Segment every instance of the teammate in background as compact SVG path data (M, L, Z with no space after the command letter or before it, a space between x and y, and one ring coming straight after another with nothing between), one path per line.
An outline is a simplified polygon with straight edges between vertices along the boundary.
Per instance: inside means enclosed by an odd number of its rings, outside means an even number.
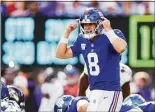
M77 96L78 94L78 87L79 89L78 83L79 77L79 73L76 67L75 67L71 65L67 65L64 70L64 72L66 75L67 85L64 86L64 95L70 95Z
M89 101L87 97L80 96L76 97L74 97L70 95L65 95L61 97L56 101L56 103L54 108L54 112L86 112L88 105ZM133 94L129 96L124 100L124 101L122 106L120 112L153 112L155 109L155 102L151 101L149 102L145 102L144 98L141 96L137 94Z
M85 112L87 108L88 104L88 102L89 102L87 97L79 97L81 96L75 97L71 95L63 95L63 96L58 99L57 99L56 103L54 107L54 112Z
M1 81L2 86L1 87L1 111L8 111L6 112L15 111L21 112L22 110L16 101L14 100L9 99L10 97L10 95L7 87L5 83ZM16 96L16 99L20 99L21 98Z
M124 99L128 96L130 95L130 83L132 76L132 70L126 65L122 63L120 63L120 82L123 95L123 99ZM86 66L84 66L84 70L80 78L79 92L79 96L86 96L86 91L88 94L89 89L88 91L89 88L88 87L89 84L88 83L88 72Z
M124 101L122 106L120 112L136 112L134 111L141 112L151 112L155 111L155 102L153 101L146 102L144 98L140 95L136 94L131 94L131 95L127 97Z
M67 46L69 36L71 32L77 28L77 24L76 23L72 23L66 28L65 32L60 41L57 49L56 54L57 58L63 58L61 59L71 58L80 54L82 54L84 58L88 70L89 78L89 83L91 92L89 97L90 101L88 106L87 111L119 111L121 107L123 98L122 99L122 94L120 85L119 64L120 58L120 54L125 50L127 45L126 40L123 33L119 30L115 29L112 29L111 26L110 21L104 17L102 13L98 10L94 8L88 8L81 17L80 20L80 24L81 34L78 35L77 39L73 45L69 47L70 46ZM115 99L114 101L112 100Z

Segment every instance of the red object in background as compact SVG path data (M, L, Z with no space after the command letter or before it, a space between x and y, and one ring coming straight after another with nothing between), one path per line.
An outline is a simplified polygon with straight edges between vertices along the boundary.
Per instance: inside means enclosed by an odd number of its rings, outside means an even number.
M8 5L7 8L7 14L9 14L14 11L16 10L16 8L15 3L12 3Z
M20 72L20 76L25 77L27 80L28 78L28 74L24 72Z
M78 84L73 84L75 85L68 85L64 86L64 95L70 95L77 96L79 86L78 88Z

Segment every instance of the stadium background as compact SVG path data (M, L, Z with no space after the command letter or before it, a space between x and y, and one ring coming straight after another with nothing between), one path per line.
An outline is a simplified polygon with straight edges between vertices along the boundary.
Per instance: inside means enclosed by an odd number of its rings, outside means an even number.
M27 72L28 88L31 92L26 100L26 105L27 111L37 110L38 109L37 105L35 110L31 109L32 104L28 103L33 101L35 105L34 93L33 93L38 83L37 77L39 73L45 70L51 66L54 71L55 76L59 71L63 71L64 67L68 64L71 64L78 68L80 74L83 70L83 60L82 56L76 57L72 59L62 60L55 58L55 51L58 43L64 31L68 24L75 19L80 17L86 7L95 7L101 10L105 16L110 20L113 28L120 29L124 34L127 39L128 44L128 48L122 55L122 59L121 61L131 67L133 71L133 75L139 71L144 71L148 73L151 79L150 83L150 87L155 87L155 73L154 69L155 65L154 61L155 55L155 18L154 13L155 3L150 1L148 2L101 2L97 1L91 2L81 2L77 1L69 2L41 2L37 1L33 2L14 2L2 1L1 4L1 64L2 71L1 74L3 78L8 72L16 76L19 71ZM69 44L72 44L76 38L77 35L80 31L80 29L76 29L71 35L69 42Z

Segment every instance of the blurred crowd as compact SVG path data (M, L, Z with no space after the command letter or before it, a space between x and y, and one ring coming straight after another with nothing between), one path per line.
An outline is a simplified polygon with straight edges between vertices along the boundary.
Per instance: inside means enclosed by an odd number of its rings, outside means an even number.
M27 1L15 2L6 0L2 0L1 3L1 14L4 16L20 17L31 16L42 15L50 17L80 17L81 15L87 7L95 7L101 10L105 16L109 16L107 15L114 16L119 16L138 15L144 15L155 14L154 7L154 3L149 0L144 2L144 1L125 2L121 1L106 2L101 2L96 0L88 2L82 2L78 0L77 0L70 2L64 2L52 1L54 2L46 1Z
M25 108L26 112L48 111L52 111L57 98L63 95L69 95L78 96L79 81L81 72L78 68L72 65L67 65L63 68L55 68L51 67L43 68L39 68L30 72L29 67L27 66L15 66L2 69L1 74L1 81L5 82L8 85L14 85L22 90L24 94L25 98ZM146 72L140 71L142 72L138 72L134 73L130 84L131 89L131 93L136 93L142 95L145 99L146 101L150 101L155 100L155 88L151 85L155 82L150 78L155 74L149 74Z
M29 66L17 66L5 68L1 70L1 81L5 82L8 85L13 85L19 88L23 91L25 98L25 108L26 112L48 111L52 111L57 98L65 94L66 95L70 95L77 96L78 94L78 82L80 74L79 69L78 69L74 66L70 65L66 65L66 67L64 68L58 69L50 67L44 68L40 68L36 70L31 71L29 70Z

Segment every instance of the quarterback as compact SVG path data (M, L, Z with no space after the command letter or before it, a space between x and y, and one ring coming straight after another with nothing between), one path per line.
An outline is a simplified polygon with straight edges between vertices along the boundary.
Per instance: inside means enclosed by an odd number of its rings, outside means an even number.
M57 48L56 54L57 58L65 59L67 58L71 58L80 54L82 54L84 58L88 72L89 76L88 77L90 89L91 91L89 97L89 101L90 99L88 106L87 111L119 111L121 107L123 98L122 99L122 94L120 84L120 77L119 72L120 66L119 68L120 55L126 48L127 45L126 40L124 35L120 30L111 28L111 25L109 20L103 16L102 12L95 8L87 8L86 10L79 20L81 32L78 36L75 42L72 46L68 46L68 39L71 32L77 28L77 24L74 22L69 25L66 29L64 34L61 39Z

